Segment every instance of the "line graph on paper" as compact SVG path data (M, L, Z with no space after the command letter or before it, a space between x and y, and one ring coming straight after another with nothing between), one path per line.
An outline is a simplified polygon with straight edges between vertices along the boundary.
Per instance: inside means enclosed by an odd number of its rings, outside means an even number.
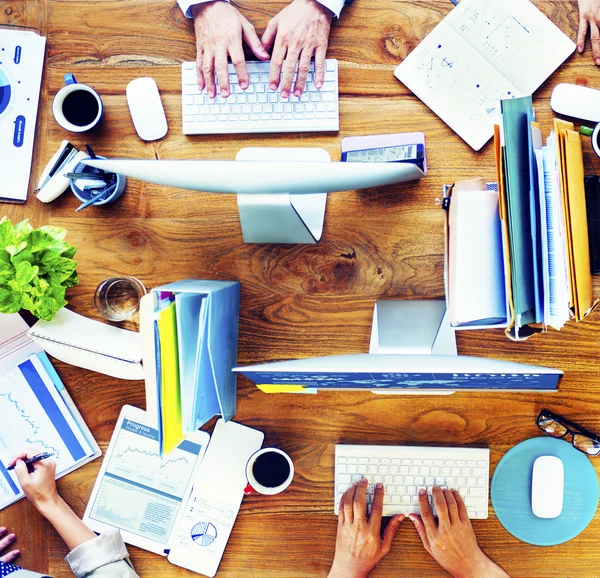
M18 436L19 440L9 439L4 431L0 435L0 451L12 451L15 442L19 443L22 447L30 447L54 454L55 459L59 460L61 456L61 450L53 444L47 442L40 434L40 427L26 411L21 406L14 392L0 392L0 423L5 424L9 424L20 423L20 435Z
M3 375L0 381L0 458L5 465L12 460L17 452L29 447L35 451L47 451L53 453L57 463L57 474L72 467L75 462L60 434L39 401L19 369L15 369Z
M121 428L117 439L107 468L107 472L157 490L176 496L180 496L184 494L189 479L192 474L196 461L196 456L176 448L168 456L161 458L159 454L157 441Z

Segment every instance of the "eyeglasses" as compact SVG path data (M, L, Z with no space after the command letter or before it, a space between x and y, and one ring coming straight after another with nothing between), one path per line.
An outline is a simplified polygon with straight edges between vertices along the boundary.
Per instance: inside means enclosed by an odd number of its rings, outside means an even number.
M542 410L537 419L537 426L545 433L555 438L563 438L569 434L572 436L572 444L574 448L590 456L597 456L600 452L600 437L593 433L563 417L546 410Z

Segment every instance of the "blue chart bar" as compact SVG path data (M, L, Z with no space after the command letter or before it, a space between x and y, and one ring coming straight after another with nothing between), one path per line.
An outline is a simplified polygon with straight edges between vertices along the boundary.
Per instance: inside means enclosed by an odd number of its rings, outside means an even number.
M19 488L16 485L8 472L5 468L1 461L0 462L0 471L6 480L11 489L14 493L17 496L20 492Z
M78 461L86 456L85 451L79 442L40 376L30 360L28 360L18 366L19 368L48 417L53 424L71 455L74 461Z

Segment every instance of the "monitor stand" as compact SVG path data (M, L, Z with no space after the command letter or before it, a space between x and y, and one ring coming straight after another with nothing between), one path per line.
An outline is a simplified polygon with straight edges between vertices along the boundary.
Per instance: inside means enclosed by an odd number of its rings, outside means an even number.
M323 231L327 194L317 192L308 194L238 194L237 199L243 239L247 243L310 244L316 244L321 238ZM236 157L236 161L281 161L331 162L331 158L326 150L318 148L287 148L249 147L240 150ZM290 180L296 175L289 175Z
M435 355L457 355L455 333L450 325L444 301L379 300L375 303L369 353L374 354L412 354ZM383 395L446 395L455 393L454 391L438 390L431 391L410 389L408 390L375 390L371 392Z

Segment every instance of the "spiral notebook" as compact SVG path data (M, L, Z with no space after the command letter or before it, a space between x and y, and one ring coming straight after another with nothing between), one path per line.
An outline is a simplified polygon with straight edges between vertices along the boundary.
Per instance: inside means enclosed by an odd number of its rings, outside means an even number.
M130 380L140 380L144 378L144 371L141 363L142 355L141 339L139 333L126 330L87 318L62 307L51 322L40 320L29 330L29 335L48 353L63 362L118 378Z

